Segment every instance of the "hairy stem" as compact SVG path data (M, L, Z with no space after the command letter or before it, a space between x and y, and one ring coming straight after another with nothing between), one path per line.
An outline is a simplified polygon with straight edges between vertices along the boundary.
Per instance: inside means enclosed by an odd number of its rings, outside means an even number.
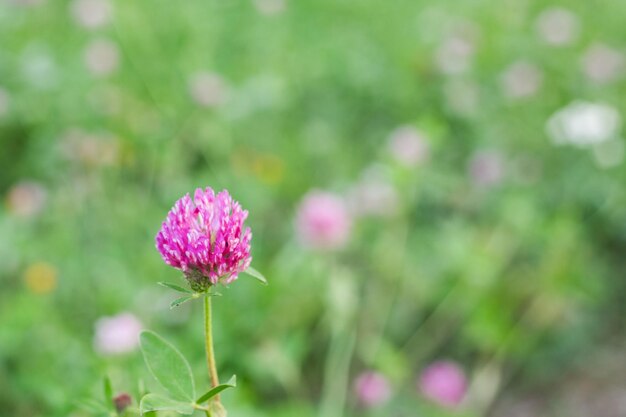
M206 352L207 364L212 387L215 387L219 385L219 381L214 354L212 333L211 316L211 296L207 294L204 299L204 309L205 331ZM221 398L217 394L214 399L219 402Z

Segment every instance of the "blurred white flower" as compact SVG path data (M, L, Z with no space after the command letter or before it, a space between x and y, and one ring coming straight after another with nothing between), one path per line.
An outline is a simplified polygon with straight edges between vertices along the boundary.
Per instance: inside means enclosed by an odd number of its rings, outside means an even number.
M474 51L474 46L466 39L457 37L453 37L446 40L438 49L436 53L436 61L439 68L444 74L456 74L464 72L470 67L472 58Z
M106 25L110 20L112 13L111 5L108 0L73 0L70 6L72 15L78 24L86 28L93 29Z
M132 313L122 313L115 316L99 318L95 324L94 347L96 351L105 355L126 353L134 350L139 345L139 334L143 328L142 324Z
M573 43L578 37L580 30L580 24L578 16L569 10L558 7L552 7L545 10L537 17L536 24L536 29L540 37L548 44L555 46L561 46Z
M119 65L119 51L117 45L113 42L107 39L97 39L90 42L86 48L84 54L85 65L91 73L97 76L106 76L116 71Z
M348 195L348 204L352 213L357 216L390 216L397 212L399 204L399 198L396 190L390 182L376 169L370 169L363 173L361 180L354 185Z
M228 90L226 85L222 78L218 75L213 73L200 72L193 75L190 80L189 85L190 94L197 104L204 107L214 107L223 103L226 99L228 95Z
M258 12L264 15L270 16L277 15L283 12L286 8L286 4L285 0L254 0L253 2Z
M408 167L416 166L425 161L429 155L429 150L428 143L423 133L413 127L408 125L404 125L397 128L391 133L388 139L388 147L391 154L396 161Z
M582 68L586 76L593 81L599 83L605 83L613 81L623 75L626 68L626 59L622 53L604 44L596 43L587 49L582 58L581 63Z
M547 122L546 129L553 142L558 145L569 144L580 147L587 147L616 138L621 127L622 121L621 117L617 110L609 105L582 101L575 101L564 108L556 112Z
M35 216L43 210L47 199L47 191L40 183L33 181L26 180L18 183L11 187L7 195L7 207L9 211L18 216L26 218Z
M1 118L7 115L10 109L10 97L8 91L0 87L0 118Z
M527 97L536 94L542 83L543 79L543 74L538 67L526 61L517 61L508 67L502 75L500 80L502 88L506 96L515 99Z
M450 33L436 51L435 61L443 74L457 74L465 72L471 66L479 31L475 24L469 21L463 20L456 20L451 23Z
M475 185L482 187L489 187L498 184L504 178L504 161L502 156L498 151L490 150L482 150L474 153L469 162L468 169L470 177Z

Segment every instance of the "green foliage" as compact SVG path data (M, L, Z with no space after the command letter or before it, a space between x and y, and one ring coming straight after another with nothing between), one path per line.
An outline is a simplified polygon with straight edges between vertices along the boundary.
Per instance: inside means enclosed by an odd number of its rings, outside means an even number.
M256 279L264 285L268 285L268 282L266 278L260 272L255 269L251 267L248 267L244 272L244 273L249 275Z
M104 378L103 383L103 397L104 401L108 404L112 404L113 398L113 392L111 384L111 382L108 376Z
M172 309L181 305L182 304L186 303L186 302L197 298L199 298L193 295L189 295L191 296L185 296L178 298L174 300L170 303L170 309Z
M101 349L96 336L104 318L128 312L173 342L187 355L199 396L207 388L199 304L186 302L170 310L172 298L194 299L178 271L165 265L154 247L155 234L175 200L202 185L228 189L249 213L254 265L265 268L272 284L262 290L242 275L214 304L215 347L220 374L237 374L244 388L223 392L230 414L238 417L319 416L319 404L340 392L344 416L438 415L422 405L414 383L427 363L444 357L458 361L472 379L490 369L460 414L502 416L497 404L528 403L541 407L531 415L572 415L564 405L584 397L566 392L574 387L599 387L589 394L606 407L623 373L612 347L625 330L626 172L623 125L614 140L586 147L555 144L546 129L553 114L578 100L607 104L626 118L626 78L623 71L626 1L528 1L232 0L102 0L110 14L94 27L79 22L84 4L78 0L0 0L0 405L1 415L63 417L86 414L75 402L93 397L92 412L111 413L111 404L102 399L102 374L110 375L113 388L132 394L134 411L145 394L158 392L189 405L196 397L188 393L183 399L157 387L133 345L116 353ZM353 222L348 244L340 250L316 251L302 244L295 227L300 201L312 189L332 191L347 201ZM374 369L389 377L394 401L366 411L351 387L359 371ZM417 129L428 146L428 156L414 167L403 164L390 149L390 138L401 125ZM576 21L571 42L559 45L544 42L539 18L555 7L568 10ZM473 180L475 157L485 150L501 156L502 178L484 187ZM608 81L596 77L607 70L606 49L618 52L618 76ZM510 95L516 68L522 90L535 75L540 82L532 95ZM333 356L332 341L355 331L354 349ZM383 213L365 213L372 196L384 195ZM23 192L22 184L37 184L40 192ZM328 389L326 380L341 386L341 391Z
M177 401L159 394L155 394L151 393L146 395L141 399L140 406L140 413L142 414L152 411L174 411L180 414L189 415L193 413L194 409L192 403Z
M228 382L224 383L212 388L203 395L199 397L196 401L196 403L201 404L209 400L228 388L232 388L236 387L236 377L235 375L230 378Z
M175 291L184 293L193 294L193 291L189 289L180 286L176 284L164 282L158 282L158 284L164 287L171 289Z
M141 332L141 347L145 362L152 375L161 385L175 400L193 402L196 396L194 381L189 364L182 354L172 345L154 332L148 331Z
M211 388L194 402L195 395L195 389L193 377L189 364L182 354L172 345L154 332L145 331L141 333L141 347L145 361L152 375L168 392L170 396L153 393L148 393L141 398L139 409L141 414L157 411L171 411L181 414L188 415L193 413L194 409L211 410L212 417L218 417L223 414L223 409L220 404L215 405L212 399L220 393L227 389L236 387L236 376L232 377L228 382ZM207 406L202 406L204 402L209 402Z

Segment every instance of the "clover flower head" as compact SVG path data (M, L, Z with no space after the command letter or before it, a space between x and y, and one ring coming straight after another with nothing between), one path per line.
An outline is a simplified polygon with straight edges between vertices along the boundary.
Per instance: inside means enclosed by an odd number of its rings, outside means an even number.
M391 386L387 378L381 373L373 371L366 371L359 375L354 382L354 389L360 403L367 407L372 407L384 404L391 398Z
M188 194L179 199L169 213L156 237L156 247L167 264L182 271L193 289L197 291L206 291L209 287L218 283L228 284L235 280L239 273L247 269L251 263L250 244L252 235L249 228L244 228L244 222L248 215L247 211L242 209L239 203L233 200L226 189L216 194L209 186L205 190L196 189L193 199Z
M467 382L465 374L462 368L455 362L443 360L435 362L429 365L422 373L418 382L418 386L423 395L438 404L444 407L453 408L457 407L463 400L467 391Z

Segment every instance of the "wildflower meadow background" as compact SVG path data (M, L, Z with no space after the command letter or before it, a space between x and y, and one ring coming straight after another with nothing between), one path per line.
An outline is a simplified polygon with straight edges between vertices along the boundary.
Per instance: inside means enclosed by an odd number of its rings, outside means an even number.
M173 341L190 361L199 385L208 386L200 303L190 302L170 310L173 292L156 284L159 280L184 284L181 272L164 265L154 239L174 201L197 188L227 189L248 213L253 263L270 280L267 288L242 275L214 300L214 344L221 377L237 374L238 387L221 395L230 416L241 417L447 417L626 416L626 260L626 174L623 121L626 108L626 1L467 0L186 0L2 0L0 6L0 416L94 416L78 404L83 400L102 397L102 378L108 374L115 394L128 393L135 408L142 392L158 389L147 371L138 348L138 332L151 328Z

